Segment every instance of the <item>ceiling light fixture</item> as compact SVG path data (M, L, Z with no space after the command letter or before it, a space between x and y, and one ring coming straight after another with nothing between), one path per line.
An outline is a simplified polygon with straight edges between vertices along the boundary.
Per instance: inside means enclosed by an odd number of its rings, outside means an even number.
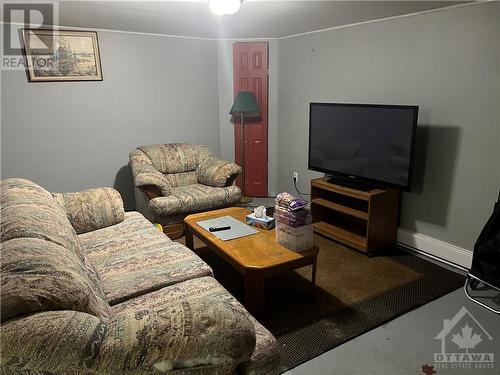
M239 9L242 2L243 1L237 0L208 0L209 6L212 12L217 15L233 14L237 12Z

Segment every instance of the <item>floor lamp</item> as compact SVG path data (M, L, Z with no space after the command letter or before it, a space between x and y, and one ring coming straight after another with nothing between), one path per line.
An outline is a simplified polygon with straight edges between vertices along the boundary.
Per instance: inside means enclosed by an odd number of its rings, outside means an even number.
M252 198L245 196L245 161L244 138L245 133L244 120L245 118L260 117L260 110L255 97L250 91L240 91L237 95L229 113L234 116L239 116L242 129L241 128L240 139L241 145L240 149L241 153L242 175L241 181L242 193L242 197L240 201L243 203L248 203L252 201Z

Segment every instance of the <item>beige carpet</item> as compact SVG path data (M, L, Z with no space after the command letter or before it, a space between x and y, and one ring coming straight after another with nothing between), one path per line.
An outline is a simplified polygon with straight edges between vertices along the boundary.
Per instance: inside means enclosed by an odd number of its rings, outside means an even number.
M262 319L263 323L273 327L273 332L284 332L299 326L337 310L397 288L423 277L424 275L392 259L389 254L377 256L370 258L363 254L319 235L315 235L315 243L320 247L317 272L317 285L313 295L310 284L312 267L308 266L298 270L274 277L268 280L266 294L266 314ZM195 238L195 244L196 252L213 268L216 278L234 295L241 301L243 296L243 280L242 276L211 251L200 241ZM184 238L180 238L178 242L184 243Z
M464 277L396 247L372 258L319 235L315 235L315 242L320 248L317 275L317 285L313 294L310 282L311 266L269 279L267 283L266 298L266 314L258 320L277 337L282 356L282 371L290 369L402 314L463 286ZM216 277L233 295L242 300L243 277L207 248L199 241L195 241L196 251L213 268Z

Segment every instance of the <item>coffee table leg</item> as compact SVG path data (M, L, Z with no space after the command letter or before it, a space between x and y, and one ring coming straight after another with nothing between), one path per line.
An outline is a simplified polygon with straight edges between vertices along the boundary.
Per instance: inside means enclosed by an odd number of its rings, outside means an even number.
M265 299L265 279L263 274L261 271L247 270L244 277L245 279L245 305L248 310L255 316L261 315L264 309Z
M317 261L317 256L314 256L313 259L312 266L311 285L311 297L313 301L315 299L316 283Z
M312 269L312 278L311 280L313 288L316 284L316 280L317 262L317 256L314 256L313 260Z
M185 225L185 237L186 247L187 247L192 250L194 250L193 237L193 233L190 229L188 225Z

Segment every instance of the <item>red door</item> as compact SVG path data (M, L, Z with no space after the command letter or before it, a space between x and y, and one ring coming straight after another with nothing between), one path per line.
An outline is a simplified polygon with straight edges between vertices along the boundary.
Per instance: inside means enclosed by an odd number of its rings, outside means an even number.
M251 43L239 42L233 44L233 73L234 97L241 91L251 91L255 96L261 112L261 116L257 118L244 118L245 166L245 195L259 197L267 196L268 184L267 178L268 148L268 42ZM240 119L237 118L235 128L235 162L241 165L241 128ZM241 182L238 178L237 183L241 188Z

